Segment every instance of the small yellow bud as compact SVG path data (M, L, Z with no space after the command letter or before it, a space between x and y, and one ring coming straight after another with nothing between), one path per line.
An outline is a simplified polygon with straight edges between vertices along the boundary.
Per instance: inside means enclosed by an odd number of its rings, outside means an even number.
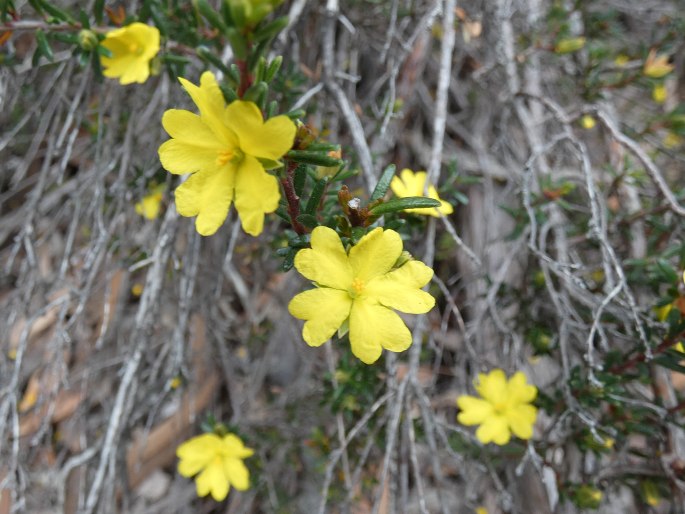
M169 385L172 390L174 390L178 388L181 384L182 382L180 377L176 376L171 380Z
M141 296L143 291L143 285L139 283L135 283L131 288L131 294L135 297L137 298Z
M571 53L577 51L581 49L585 46L586 41L586 37L577 37L575 38L568 38L559 40L555 46L554 52L558 54L564 54Z
M664 84L658 84L653 87L652 93L652 97L655 102L659 104L663 104L667 98L667 92L666 88Z
M82 29L78 34L78 38L79 46L84 50L88 51L92 50L98 46L99 42L98 38L96 34L90 30L86 29Z
M581 119L581 126L585 129L589 130L595 127L596 123L595 118L590 115L585 114Z
M630 60L630 59L627 55L623 54L620 54L615 58L614 63L615 65L621 67L625 66Z

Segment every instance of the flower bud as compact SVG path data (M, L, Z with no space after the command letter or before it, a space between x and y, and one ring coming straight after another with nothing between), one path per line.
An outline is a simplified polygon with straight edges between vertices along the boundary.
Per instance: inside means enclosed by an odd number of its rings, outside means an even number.
M97 36L93 31L86 29L82 29L78 34L78 38L79 46L84 50L89 51L94 49L99 44L99 40Z

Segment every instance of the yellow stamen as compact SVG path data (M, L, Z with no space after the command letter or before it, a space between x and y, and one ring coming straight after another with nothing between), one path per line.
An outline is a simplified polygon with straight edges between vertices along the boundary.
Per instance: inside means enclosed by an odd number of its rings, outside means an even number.
M218 156L216 161L219 166L222 166L226 164L232 160L235 154L232 150L223 150L218 153Z
M349 290L350 295L354 298L360 295L362 292L364 288L364 283L361 279L357 278L355 278L352 282L350 292Z

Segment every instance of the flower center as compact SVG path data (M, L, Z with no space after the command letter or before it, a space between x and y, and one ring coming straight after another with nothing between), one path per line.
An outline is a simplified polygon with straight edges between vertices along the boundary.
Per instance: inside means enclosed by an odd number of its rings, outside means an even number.
M216 162L219 166L223 166L232 160L235 156L235 151L228 149L219 152L217 157Z
M354 298L358 297L363 291L364 287L364 283L361 279L357 278L354 278L351 285L350 289L348 291L351 297Z
M507 407L507 402L505 401L501 401L493 404L494 411L498 414L503 414L505 411Z
M144 49L140 44L136 43L131 43L128 48L129 52L130 53L134 55L141 55L144 51Z

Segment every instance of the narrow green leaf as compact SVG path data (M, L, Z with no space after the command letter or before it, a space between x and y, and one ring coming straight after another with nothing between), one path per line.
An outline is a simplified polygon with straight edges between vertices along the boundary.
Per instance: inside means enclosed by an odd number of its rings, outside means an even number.
M264 77L266 65L266 59L262 56L257 63L256 69L254 74L255 78L255 82L260 82L264 80Z
M301 109L297 109L293 111L290 111L284 114L286 116L293 120L296 120L305 116L306 112L305 110Z
M213 65L219 69L226 74L229 74L229 68L222 62L220 58L213 53L207 46L201 45L196 48L196 52L199 57L205 61Z
M90 29L90 21L88 16L84 10L80 8L78 17L81 24L82 28L86 29Z
M285 206L284 205L280 205L275 212L275 214L289 224L291 221L289 215Z
M287 16L282 16L265 25L259 29L254 32L253 37L255 41L260 42L270 39L274 37L282 30L287 26L288 22Z
M425 197L406 197L402 198L392 199L386 202L380 204L370 209L369 213L375 216L378 216L394 212L402 211L408 209L421 208L440 207L440 201Z
M75 23L74 18L67 12L59 8L52 4L48 1L44 0L40 0L40 4L45 12L57 19L63 21L70 23Z
M315 152L295 150L291 150L287 155L288 158L294 161L301 163L314 165L328 167L332 167L341 165L342 161L336 158L330 157L324 153L319 152Z
M383 198L387 191L390 185L391 181L395 174L396 167L394 164L390 164L382 173L380 178L370 198L370 202Z
M662 276L666 282L674 283L678 282L678 274L673 268L667 260L661 259L657 259L656 263L660 271Z
M282 272L286 272L293 268L294 264L294 259L297 251L293 249L289 249L288 253L285 256L282 264L281 265Z
M264 82L259 82L252 85L244 94L242 98L243 100L250 101L254 102L260 109L260 110L264 110L264 106L266 98L268 91L268 85Z
M264 80L267 82L271 81L279 70L282 64L283 58L282 56L276 56L269 64L265 72Z
M37 29L35 35L37 43L37 49L40 53L37 59L35 54L33 55L37 65L37 61L41 55L46 57L48 60L53 61L54 55L50 45L44 32L40 29Z
M196 0L195 4L197 8L200 13L208 22L211 26L217 29L222 33L226 33L227 28L223 21L217 12L208 4L206 0Z
M304 213L297 216L297 221L303 225L308 228L316 228L319 224L317 218L313 215Z
M328 183L328 178L324 177L318 181L315 185L313 189L310 197L305 208L305 213L310 214L314 214L320 202L322 196L325 190Z
M304 165L298 165L294 172L293 181L295 192L297 196L301 196L303 192L307 176L307 167Z
M266 119L269 119L273 117L277 114L278 104L278 102L274 100L274 101L269 102L269 103L266 110Z

